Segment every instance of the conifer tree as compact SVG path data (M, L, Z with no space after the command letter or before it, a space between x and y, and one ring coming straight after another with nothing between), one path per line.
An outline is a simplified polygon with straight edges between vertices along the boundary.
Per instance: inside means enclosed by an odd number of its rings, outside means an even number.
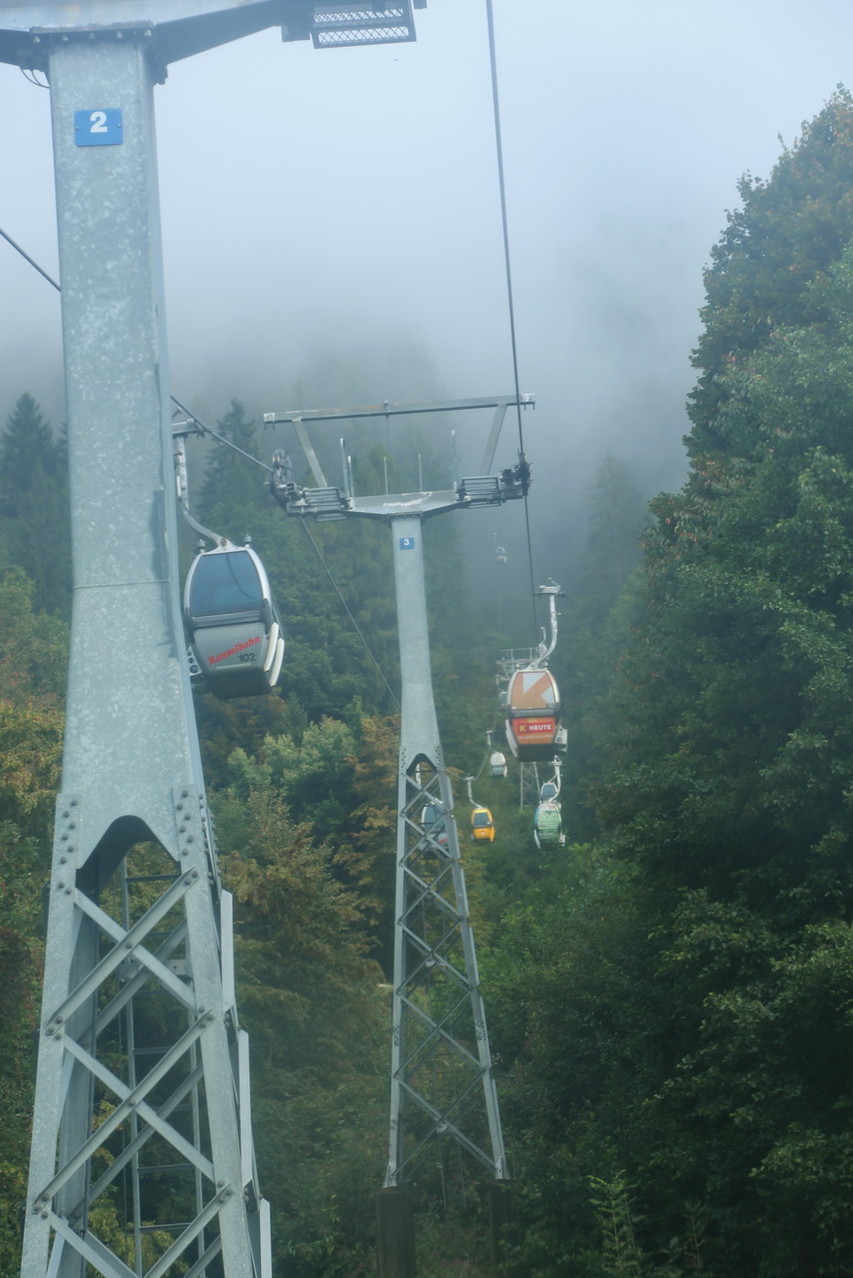
M70 561L70 519L68 505L67 453L64 440L56 441L33 396L24 392L9 415L4 433L0 439L0 529L6 544L7 561L23 569L35 583L37 608L67 614L70 601L71 572Z
M644 1114L664 1140L640 1161L671 1189L645 1199L675 1233L676 1199L699 1201L714 1223L705 1262L713 1273L749 1272L774 1278L806 1272L840 1273L853 1259L853 1232L843 1205L853 1149L851 1081L836 1066L853 1048L845 1007L853 994L853 954L847 921L853 908L848 778L853 767L853 455L848 424L853 414L853 259L848 244L853 233L853 100L839 90L765 183L742 183L743 209L732 217L706 280L709 302L697 359L704 372L691 403L690 474L682 494L658 497L645 565L645 612L625 668L623 730L601 814L644 877L655 985L670 998L668 1016L659 1022L660 1076Z
M641 534L650 517L636 481L627 463L609 453L598 468L589 497L589 523L580 566L577 592L571 600L563 626L568 673L561 683L565 707L564 720L570 735L570 747L566 754L564 773L566 815L575 841L591 837L598 829L586 791L587 782L601 771L604 745L611 729L606 699L637 607L635 574L641 553Z
M800 1278L803 1274L841 1275L853 1266L849 1187L853 1164L850 1004L853 1000L853 893L850 777L853 772L853 306L853 100L840 89L763 183L747 178L706 277L706 327L695 358L702 375L691 398L690 473L682 492L657 497L640 572L640 606L614 694L607 777L597 792L607 843L590 866L600 924L588 945L580 942L595 917L588 893L574 889L541 910L515 986L525 999L523 1021L506 1029L524 1078L532 1064L541 1085L525 1099L535 1134L523 1140L530 1175L540 1167L546 1183L531 1238L561 1237L553 1167L577 1190L582 1175L633 1185L632 1219L642 1254L683 1256L681 1273L699 1266L710 1277ZM506 944L509 970L522 934L526 916ZM552 1143L550 1129L573 1143L570 1154Z

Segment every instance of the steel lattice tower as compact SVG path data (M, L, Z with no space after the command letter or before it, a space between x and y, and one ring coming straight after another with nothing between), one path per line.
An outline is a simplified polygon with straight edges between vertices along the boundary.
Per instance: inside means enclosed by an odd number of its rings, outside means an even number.
M494 1180L508 1179L486 1020L481 994L450 780L440 744L432 688L424 581L421 519L411 515L392 519L402 687L398 797L394 977L389 1158L384 1187L399 1188L428 1145L451 1139L486 1168ZM423 821L424 808L442 814L430 825Z
M307 488L294 483L291 458L277 453L271 491L288 514L326 519L365 517L384 522L391 530L401 666L401 719L397 799L395 915L389 1149L384 1190L400 1191L424 1156L452 1144L485 1168L491 1177L493 1219L506 1211L507 1165L454 810L453 794L440 743L432 683L424 568L423 532L427 519L452 510L496 505L526 496L530 468L521 454L515 467L489 474L506 407L533 404L532 395L412 405L385 404L382 409L315 410L263 415L268 425L289 423L294 428L317 487ZM490 407L496 409L480 475L456 480L452 489L357 497L350 462L342 439L343 485L329 486L305 431L306 422L406 415ZM392 1195L378 1200L380 1274L413 1273L413 1239L408 1204Z
M271 1270L268 1217L255 1177L249 1110L248 1047L235 1006L230 896L221 888L205 795L179 601L177 540L153 116L153 85L164 80L169 62L278 24L285 39L312 38L316 46L414 39L410 0L329 6L308 0L90 0L78 3L23 1L0 5L0 60L45 74L50 86L59 235L74 581L66 734L54 840L32 1147L21 1278L170 1278L267 1278Z

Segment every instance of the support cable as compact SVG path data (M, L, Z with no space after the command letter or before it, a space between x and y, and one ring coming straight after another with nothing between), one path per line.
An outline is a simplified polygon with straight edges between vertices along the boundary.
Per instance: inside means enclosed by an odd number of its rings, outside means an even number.
M0 236L5 240L49 283L59 292L61 292L61 288L58 282L51 277L35 260L26 253L27 252L0 227Z
M170 395L170 401L197 426L201 434L207 434L219 442L227 445L246 458L270 473L273 468L250 454L225 437L219 434L203 422L174 396ZM61 294L61 285L45 270L4 230L0 227L0 236L12 247L50 284Z
M498 83L496 47L492 0L486 0L493 109L505 270L510 335L517 417L518 440L520 457L524 458L524 443L520 403L518 363L508 226ZM525 521L531 603L534 637L538 632L535 605L534 572L528 501L526 493L524 499Z
M241 448L226 437L219 434L201 420L177 399L174 395L170 395L171 400L181 412L185 413L188 418L196 425L200 434L208 434L218 442L224 444L245 458L268 472L272 473L273 467L268 465Z

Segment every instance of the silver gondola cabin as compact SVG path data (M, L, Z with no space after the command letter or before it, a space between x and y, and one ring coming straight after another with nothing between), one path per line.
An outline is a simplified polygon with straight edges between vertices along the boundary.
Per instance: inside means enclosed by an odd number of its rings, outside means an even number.
M284 637L267 575L259 556L248 546L239 547L221 537L215 549L198 553L188 573L184 594L184 619L193 654L209 690L222 699L269 692L278 681L284 653Z
M565 844L565 838L562 831L561 810L560 805L552 800L540 802L534 813L533 830L534 840L537 848L551 847Z

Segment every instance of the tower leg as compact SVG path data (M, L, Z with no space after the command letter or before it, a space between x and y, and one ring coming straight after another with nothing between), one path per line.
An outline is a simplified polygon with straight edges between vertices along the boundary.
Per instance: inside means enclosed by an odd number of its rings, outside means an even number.
M187 1272L195 1278L267 1278L271 1271L264 1205L256 1188L244 1056L235 1004L229 898L220 883L208 817L179 601L177 541L153 125L153 64L149 58L150 30L121 28L77 39L47 32L61 272L74 583L63 775L55 823L32 1146L21 1278L133 1278ZM133 875L133 907L119 888L119 870L139 858L147 864Z
M506 1162L484 1008L481 993L450 780L440 746L432 687L424 578L421 519L407 514L392 520L402 683L398 800L390 1134L385 1189L399 1188L426 1153L451 1140L496 1178L506 1177Z
M521 1269L512 1259L512 1252L518 1241L518 1222L512 1195L512 1189L509 1181L499 1180L490 1184L489 1199L493 1270L497 1278L524 1278Z
M403 1189L391 1188L380 1190L376 1199L378 1278L416 1278L416 1261L413 1210L408 1194Z

